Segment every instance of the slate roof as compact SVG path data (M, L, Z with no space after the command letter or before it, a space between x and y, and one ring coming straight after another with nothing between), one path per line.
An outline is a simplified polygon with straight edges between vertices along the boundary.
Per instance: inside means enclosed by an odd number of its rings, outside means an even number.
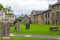
M33 11L37 14L42 14L43 11Z
M57 3L50 5L53 6L60 4L60 2L55 2Z
M43 12L43 13L51 11L52 10L48 9L44 11Z
M34 10L33 9L32 14L33 12L37 14L34 15L42 14L43 12L44 11Z

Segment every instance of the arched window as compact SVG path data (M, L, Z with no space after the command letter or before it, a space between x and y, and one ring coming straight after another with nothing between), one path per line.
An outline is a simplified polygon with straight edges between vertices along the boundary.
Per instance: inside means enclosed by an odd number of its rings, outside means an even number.
M56 19L56 24L58 24L57 20Z
M60 11L58 11L57 14L57 19L60 19Z
M51 24L54 24L54 20L52 21L53 23Z
M45 15L46 19L47 17L47 12Z
M48 19L49 17L49 12L48 14Z
M49 20L48 23L49 24L50 24Z
M45 21L45 24L47 24L47 21Z

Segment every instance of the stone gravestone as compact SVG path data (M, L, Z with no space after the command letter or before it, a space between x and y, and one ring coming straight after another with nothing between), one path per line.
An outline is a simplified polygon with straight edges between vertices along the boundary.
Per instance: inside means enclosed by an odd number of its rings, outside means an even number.
M0 24L2 28L2 38L6 39L10 39L9 35L10 37L10 26L11 24L8 19L3 19L1 23Z
M8 37L10 33L10 27L11 23L7 22L9 23L5 23L3 22L1 23L2 29L2 37Z
M30 23L26 23L26 29L30 29Z
M50 27L50 31L58 31L60 29L58 27L54 26L55 27Z
M2 38L6 38L7 39L11 37L9 37L10 35L10 26L13 22L14 20L15 22L15 16L13 15L5 15L5 14L4 12L0 21L0 24L2 28ZM12 19L11 20L11 18L12 18Z
M20 22L17 21L14 26L15 30L16 31L20 31Z

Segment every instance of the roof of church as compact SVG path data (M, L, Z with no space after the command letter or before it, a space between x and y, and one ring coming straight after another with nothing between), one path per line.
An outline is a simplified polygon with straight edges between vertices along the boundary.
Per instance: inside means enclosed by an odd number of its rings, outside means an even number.
M35 12L36 14L34 15L42 14L43 11L35 10L33 10L32 13Z
M43 13L51 11L52 10L48 9L44 11L43 12Z
M44 11L33 11L37 14L40 14Z
M54 6L60 4L60 2L56 2L55 4L51 4L51 6Z

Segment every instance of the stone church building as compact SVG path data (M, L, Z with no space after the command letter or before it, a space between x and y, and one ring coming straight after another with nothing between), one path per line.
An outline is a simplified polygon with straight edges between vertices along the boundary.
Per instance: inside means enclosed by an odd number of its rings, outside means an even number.
M41 11L39 12L38 11L36 12L36 11L32 11L32 13L31 13L31 21L32 21L32 23L36 23L36 24L56 24L57 25L57 24L60 24L60 0L58 0L58 2L56 2L55 4L51 4L51 5L49 5L49 9L42 12ZM37 12L38 12L38 13Z

